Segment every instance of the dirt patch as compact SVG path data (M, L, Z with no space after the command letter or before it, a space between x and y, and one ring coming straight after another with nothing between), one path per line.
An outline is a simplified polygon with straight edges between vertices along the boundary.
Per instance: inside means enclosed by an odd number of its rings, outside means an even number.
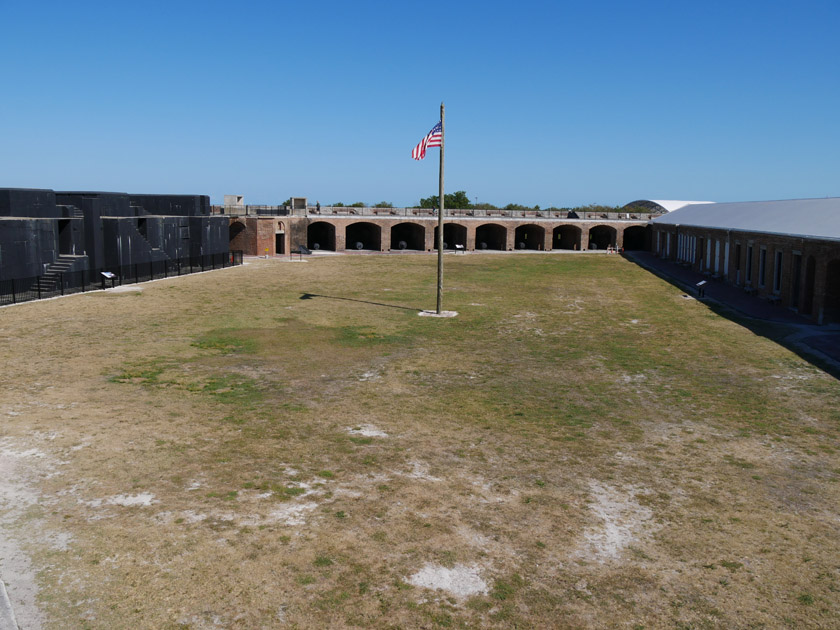
M487 594L489 586L481 576L481 568L476 565L469 566L457 565L451 568L428 564L420 570L409 577L407 581L414 586L442 591L457 598L466 598L471 596Z
M592 498L591 510L594 516L601 520L601 524L586 529L583 534L585 541L584 554L601 562L618 558L624 549L642 537L649 527L653 514L652 510L639 504L635 498L639 489L632 487L622 490L592 480L590 487Z
M346 431L352 435L358 435L366 437L379 437L381 438L388 437L387 433L372 425L359 425L357 426L348 428Z
M49 466L46 454L39 449L22 447L9 438L0 440L0 579L5 583L8 596L18 623L22 628L41 629L45 618L37 603L38 593L37 571L26 549L27 541L49 538L40 519L31 517L28 512L38 504L40 497L35 488L32 465ZM56 538L52 544L66 547L70 537L66 534L60 540Z

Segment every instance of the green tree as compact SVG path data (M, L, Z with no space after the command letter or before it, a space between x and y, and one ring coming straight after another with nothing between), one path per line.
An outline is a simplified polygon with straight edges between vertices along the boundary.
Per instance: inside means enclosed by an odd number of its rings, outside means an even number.
M393 204L390 202L385 201L381 201L374 206L376 208L393 208Z
M444 198L445 204L445 208L454 209L468 209L474 207L470 203L466 191L458 191L451 194L445 194ZM435 195L428 198L420 199L420 208L439 208L439 196Z

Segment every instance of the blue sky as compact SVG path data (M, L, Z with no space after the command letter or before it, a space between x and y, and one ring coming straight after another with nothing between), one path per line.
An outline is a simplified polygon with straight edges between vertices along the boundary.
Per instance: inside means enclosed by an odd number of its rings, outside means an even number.
M370 2L54 2L0 0L0 186L207 194L218 203L224 194L244 194L247 203L279 203L293 195L327 204L339 201L412 205L437 191L437 149L421 163L410 159L410 150L437 121L441 100L446 102L446 191L465 190L480 201L565 206L593 203L622 204L639 198L735 201L840 195L840 1L668 1Z

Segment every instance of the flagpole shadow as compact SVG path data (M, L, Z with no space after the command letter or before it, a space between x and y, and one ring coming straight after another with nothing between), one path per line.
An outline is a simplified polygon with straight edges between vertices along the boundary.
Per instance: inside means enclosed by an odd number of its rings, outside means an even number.
M304 300L308 300L316 298L320 298L334 300L348 301L384 307L392 308L417 312L421 312L423 309L409 307L391 304L382 303L371 301L358 299L309 293L303 293L299 299Z

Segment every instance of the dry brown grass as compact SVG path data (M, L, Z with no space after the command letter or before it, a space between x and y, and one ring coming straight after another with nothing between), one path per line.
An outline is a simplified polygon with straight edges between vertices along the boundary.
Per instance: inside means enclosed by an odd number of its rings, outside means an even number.
M48 628L143 628L545 627L718 628L837 627L840 610L838 382L786 350L721 317L620 257L568 255L448 256L446 306L461 313L453 320L418 318L414 310L434 305L434 259L425 256L319 257L302 264L258 259L243 267L141 285L142 293L95 293L0 310L4 375L2 453L14 463L12 482L38 492L38 502L14 512L5 529L31 556ZM476 572L487 583L487 593L464 596L411 584L412 576L426 566ZM15 588L0 558L0 577Z

